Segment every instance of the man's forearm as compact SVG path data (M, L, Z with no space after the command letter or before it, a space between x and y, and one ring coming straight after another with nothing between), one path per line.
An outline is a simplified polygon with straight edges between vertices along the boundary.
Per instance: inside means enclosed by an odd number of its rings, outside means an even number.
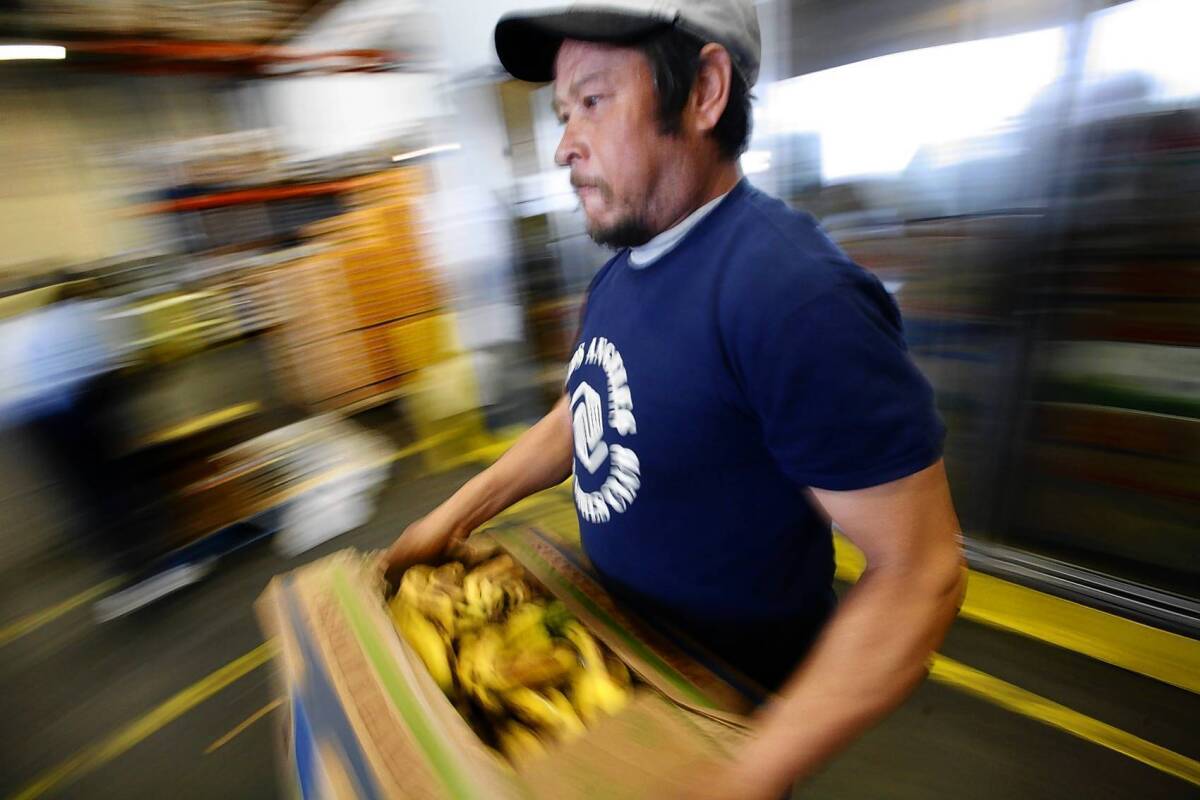
M456 538L463 537L514 503L532 494L560 483L570 475L572 463L572 434L565 398L557 403L542 419L522 435L513 446L494 464L466 483L437 512L444 513L455 530Z
M966 580L958 560L917 570L884 567L866 572L837 611L810 654L774 702L761 713L754 738L739 757L737 769L762 790L762 796L779 796L795 781L811 776L824 763L904 700L925 676L929 657L954 619Z

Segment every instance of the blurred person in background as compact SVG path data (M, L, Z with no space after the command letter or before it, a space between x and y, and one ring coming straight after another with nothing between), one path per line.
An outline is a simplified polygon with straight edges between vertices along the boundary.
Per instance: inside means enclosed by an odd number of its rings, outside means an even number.
M506 455L401 535L386 556L392 577L411 563L436 558L510 504L572 475L584 551L606 584L634 608L680 627L776 694L755 717L755 734L732 760L682 777L686 797L773 798L804 779L913 692L956 613L964 585L958 527L940 454L944 429L934 409L932 390L906 354L898 309L878 280L843 255L810 218L759 192L742 177L737 161L750 135L750 94L761 58L757 19L751 0L705 0L666 15L657 3L629 1L555 12L508 14L494 31L501 62L519 80L554 81L556 111L565 127L555 160L571 172L593 240L617 250L590 286L562 398ZM866 555L867 570L840 606L834 606L831 519Z
M160 464L128 451L128 435L116 410L131 389L120 369L128 364L132 335L112 300L88 298L86 283L66 284L61 301L0 321L0 429L21 426L28 432L72 501L70 516L76 541L84 551L98 558L123 579L122 589L99 600L93 610L102 622L201 579L212 568L211 559L178 558L163 564L156 560L175 525L167 500L168 492Z

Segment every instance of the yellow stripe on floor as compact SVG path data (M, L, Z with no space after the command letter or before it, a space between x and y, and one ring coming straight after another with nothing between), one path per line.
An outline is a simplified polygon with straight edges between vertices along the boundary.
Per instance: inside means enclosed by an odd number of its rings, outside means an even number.
M213 742L204 751L204 755L209 755L227 744L247 729L257 721L283 705L283 698L276 698L256 711L224 735Z
M936 655L931 666L930 678L937 682L971 694L1001 707L1059 729L1079 738L1122 754L1160 771L1200 787L1200 762L1170 750L956 661Z
M967 619L1043 641L1181 688L1194 693L1200 693L1200 641L1162 630L1060 598L1034 591L989 575L971 573L962 614Z
M258 402L245 402L189 419L151 435L138 443L141 448L161 445L194 436L199 433L239 420L259 412L262 408Z
M972 570L960 616L972 621L1048 643L1183 689L1200 695L1200 641L1166 631ZM841 535L834 537L838 579L852 583L864 569L863 555Z
M275 651L274 641L268 641L181 691L143 716L118 730L103 740L85 748L59 765L45 772L15 795L12 800L31 800L47 793L98 768L119 756L205 700L252 671L270 661Z
M22 617L0 628L0 646L6 645L34 631L79 607L98 599L119 585L123 578L117 577L101 583L43 610Z

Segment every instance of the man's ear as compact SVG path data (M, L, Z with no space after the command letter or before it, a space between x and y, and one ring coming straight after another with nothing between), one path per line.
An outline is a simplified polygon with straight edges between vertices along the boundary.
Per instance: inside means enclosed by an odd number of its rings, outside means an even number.
M692 126L698 134L705 135L713 130L724 112L729 101L732 79L732 63L730 55L724 47L715 43L705 44L700 53L700 65L689 99Z

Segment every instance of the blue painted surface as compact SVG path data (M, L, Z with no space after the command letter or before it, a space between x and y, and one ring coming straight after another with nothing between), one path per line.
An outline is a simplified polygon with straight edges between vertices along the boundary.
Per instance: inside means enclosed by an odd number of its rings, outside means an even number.
M312 641L307 635L293 592L294 580L290 575L283 579L283 593L285 609L305 666L303 683L296 688L297 701L305 710L312 740L333 741L344 756L349 776L354 780L361 798L380 798L382 794L368 765L363 751Z
M298 695L293 694L291 698L292 740L293 759L295 764L297 781L301 797L307 800L314 800L319 797L321 781L315 741L309 721L302 702Z

